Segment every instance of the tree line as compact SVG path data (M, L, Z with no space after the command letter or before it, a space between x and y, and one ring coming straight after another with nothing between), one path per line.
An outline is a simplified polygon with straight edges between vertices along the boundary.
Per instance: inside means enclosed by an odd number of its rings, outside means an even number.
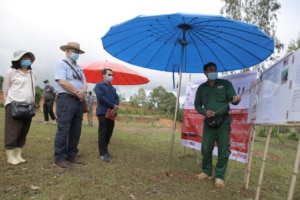
M147 95L145 90L143 89L145 88L140 88L137 93L131 96L130 97L128 102L132 107L137 108L138 108L143 111L150 110L148 111L153 111L158 115L162 115L166 116L171 117L174 115L176 107L176 97L172 92L168 92L164 87L160 86L159 86L155 88ZM183 112L183 108L179 106L177 109L178 109L178 113L177 120L181 121L182 120Z

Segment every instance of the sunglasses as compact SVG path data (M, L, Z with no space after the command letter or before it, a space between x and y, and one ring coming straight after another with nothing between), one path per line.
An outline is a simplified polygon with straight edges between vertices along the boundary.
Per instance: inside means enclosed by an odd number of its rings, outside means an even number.
M108 76L113 76L113 74L108 74Z

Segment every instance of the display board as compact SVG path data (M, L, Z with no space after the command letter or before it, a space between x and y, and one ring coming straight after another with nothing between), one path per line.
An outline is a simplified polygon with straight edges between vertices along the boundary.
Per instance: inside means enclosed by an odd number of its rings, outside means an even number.
M290 53L285 56L265 71L264 71L260 77L251 83L248 117L248 123L256 124L273 125L283 125L300 122L300 50Z
M257 71L247 71L249 72L245 72L236 74L228 75L220 77L222 79L230 80L237 94L242 96L241 101L238 105L234 105L230 104L230 108L233 109L248 109L249 105L249 92L251 83L255 80L257 75ZM200 81L189 82L187 85L185 98L184 109L195 109L194 106L194 102L195 96L198 86L202 83L206 81L207 80L198 80Z

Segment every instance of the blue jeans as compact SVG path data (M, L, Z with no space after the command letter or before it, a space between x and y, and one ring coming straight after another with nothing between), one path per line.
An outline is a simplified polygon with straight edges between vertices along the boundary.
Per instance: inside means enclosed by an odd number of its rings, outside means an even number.
M56 161L62 161L66 159L66 156L76 157L78 150L78 144L80 139L81 133L82 124L83 116L83 110L84 112L83 104L80 100L70 95L58 94L56 102L57 123L57 128L54 146L55 150L54 155Z

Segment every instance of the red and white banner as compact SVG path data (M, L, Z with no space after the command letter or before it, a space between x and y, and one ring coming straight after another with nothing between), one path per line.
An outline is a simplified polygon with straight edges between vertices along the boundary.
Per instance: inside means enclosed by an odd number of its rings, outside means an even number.
M250 138L250 133L251 125L247 123L247 118L248 114L246 110L242 110L238 109L239 110L230 110L230 114L232 118L231 129L231 152L230 159L245 163L247 163L248 157L248 146ZM196 149L197 150L201 150L202 136L203 120L204 116L200 115L196 110L190 109L184 110L184 116L182 126L182 131L181 135L182 141L182 145L185 146ZM218 149L216 143L213 152L214 155L217 155Z

